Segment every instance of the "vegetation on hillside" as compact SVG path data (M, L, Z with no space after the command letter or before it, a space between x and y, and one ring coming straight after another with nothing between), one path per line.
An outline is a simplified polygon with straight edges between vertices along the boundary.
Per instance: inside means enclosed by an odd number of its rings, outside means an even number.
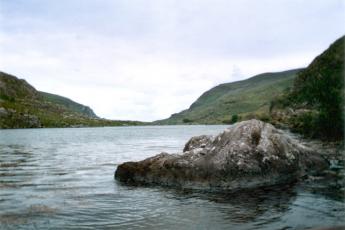
M254 118L269 122L282 127L287 127L308 137L330 140L344 140L344 69L344 36L335 42L324 52L320 55L305 69L299 69L276 73L267 73L258 75L247 80L218 85L201 95L187 110L174 114L169 118L164 120L156 121L155 124L230 124L242 120Z
M255 76L246 80L218 85L201 95L190 107L190 108L179 113L174 114L169 118L164 120L156 121L155 124L227 124L236 122L240 120L244 120L253 118L257 118L263 120L268 120L270 101L284 92L288 87L292 87L293 81L300 69L293 70L275 73L266 73Z
M97 116L91 108L87 106L77 103L73 101L68 98L53 94L44 92L39 92L42 97L42 99L46 101L47 102L52 102L50 103L61 105L77 113L83 114L89 117L94 118L98 118Z
M273 119L280 119L280 122L286 123L291 128L309 137L312 137L330 140L343 140L344 136L344 46L345 38L343 37L334 42L326 51L314 59L312 63L304 70L300 72L294 82L293 88L283 96L273 101L271 109ZM293 111L289 114L288 110Z
M67 98L52 94L41 92L38 91L24 80L19 79L14 76L1 72L0 73L0 128L26 128L49 127L80 127L111 126L134 125L140 125L145 123L134 121L122 121L102 119L98 118L92 110L88 107L75 102Z

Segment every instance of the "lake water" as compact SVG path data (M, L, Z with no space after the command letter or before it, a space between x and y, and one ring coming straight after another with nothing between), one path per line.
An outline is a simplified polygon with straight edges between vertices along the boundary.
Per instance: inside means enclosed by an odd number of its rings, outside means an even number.
M128 161L140 160L164 151L174 153L182 150L184 144L191 136L205 134L216 134L223 130L225 126L150 126L146 127L117 127L101 128L0 130L0 229L156 229L305 229L316 226L344 225L343 181L329 180L325 182L307 182L275 188L245 192L215 194L156 187L130 187L119 184L114 178L114 172L118 164Z

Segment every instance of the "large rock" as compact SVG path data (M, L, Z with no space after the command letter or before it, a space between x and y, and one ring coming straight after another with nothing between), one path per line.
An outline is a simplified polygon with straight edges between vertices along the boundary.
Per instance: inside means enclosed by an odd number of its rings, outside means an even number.
M204 136L194 137L186 143L183 154L173 154L163 153L139 162L127 162L118 166L115 175L116 179L122 182L138 184L153 184L186 188L221 190L248 188L271 185L293 181L303 176L309 172L316 172L324 169L328 167L328 162L313 150L306 147L290 137L282 131L275 128L270 124L255 120L250 120L235 124L227 129L216 137Z

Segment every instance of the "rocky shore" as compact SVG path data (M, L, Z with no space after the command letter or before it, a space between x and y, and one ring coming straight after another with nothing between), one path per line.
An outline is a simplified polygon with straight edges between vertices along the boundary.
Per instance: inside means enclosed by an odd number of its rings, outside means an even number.
M137 162L127 162L119 165L115 173L115 177L119 182L143 185L157 185L184 188L215 190L226 190L250 188L280 184L295 181L309 174L316 174L329 167L329 162L316 151L304 145L299 141L291 137L281 130L277 129L272 125L258 120L250 120L237 123L216 136L202 136L192 137L186 144L182 153L173 154L161 153L153 157Z

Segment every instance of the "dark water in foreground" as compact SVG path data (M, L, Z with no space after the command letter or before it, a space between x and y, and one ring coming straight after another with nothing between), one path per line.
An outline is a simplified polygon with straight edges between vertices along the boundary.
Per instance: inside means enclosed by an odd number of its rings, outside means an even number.
M203 193L194 191L185 191L155 187L128 187L119 184L112 178L117 165L125 161L140 160L163 151L172 152L180 151L187 140L193 135L208 134L216 134L226 126L169 126L167 127L127 127L105 128L0 130L0 229L136 229L140 228L145 229L304 229L315 226L344 225L345 208L343 203L342 188L338 181L310 182L263 190L222 194Z

